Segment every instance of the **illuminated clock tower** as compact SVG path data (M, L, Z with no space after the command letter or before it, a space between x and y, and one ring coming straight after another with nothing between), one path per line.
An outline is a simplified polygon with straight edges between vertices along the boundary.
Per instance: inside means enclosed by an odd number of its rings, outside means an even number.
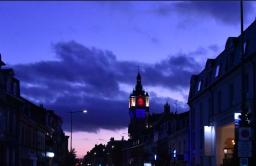
M135 88L131 94L129 100L129 110L130 122L128 131L130 139L134 139L138 140L143 137L143 134L145 130L148 126L149 106L149 96L147 92L145 91L144 90L141 81L141 77L139 72L137 75L137 79Z

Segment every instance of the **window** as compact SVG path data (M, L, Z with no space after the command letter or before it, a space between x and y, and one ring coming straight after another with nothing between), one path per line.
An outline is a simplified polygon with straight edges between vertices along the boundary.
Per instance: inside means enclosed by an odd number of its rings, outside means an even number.
M12 89L13 91L12 87L12 85L13 87L12 82L10 78L7 80L7 86L6 84L7 90L6 88L7 93L12 94Z
M232 52L230 55L230 65L233 66L235 59L235 54Z
M204 128L202 125L200 128L200 149L203 149L204 139Z
M196 128L195 127L195 110L193 109L191 109L191 121L192 129Z
M19 87L17 82L14 82L13 87L13 95L18 96L19 94Z
M130 101L130 105L131 107L135 107L135 97L133 96L131 96Z
M217 104L218 112L221 112L222 99L222 95L220 90L217 95Z
M247 72L244 76L244 87L245 93L248 93L249 89L249 77Z
M232 106L233 105L234 95L234 88L233 84L230 84L229 87L229 106Z
M215 71L215 77L218 77L219 75L220 65L217 65Z
M199 91L201 90L201 81L198 82L197 91Z
M191 139L192 145L192 150L195 150L196 146L196 138L195 140L196 135L195 132L192 132L192 139L191 137L192 141Z
M4 111L0 110L0 135L4 133L6 129L6 115Z
M246 53L247 47L247 41L244 41L243 46L244 51L243 49L244 53Z
M149 107L149 97L146 97L146 107Z
M200 103L199 106L200 122L200 125L204 124L203 123L204 118L203 109L203 103Z
M187 141L183 140L183 153L187 152L186 151L186 142Z
M212 101L212 97L209 97L208 100L208 104L209 118L211 118L213 116L214 112L213 113L213 108L212 103L213 105Z

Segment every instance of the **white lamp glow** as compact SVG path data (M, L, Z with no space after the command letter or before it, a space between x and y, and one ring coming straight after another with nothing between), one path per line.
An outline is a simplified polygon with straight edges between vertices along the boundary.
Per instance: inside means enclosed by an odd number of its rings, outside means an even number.
M144 166L152 166L152 164L150 163L144 163Z
M46 152L46 156L50 158L52 158L56 155L52 152Z

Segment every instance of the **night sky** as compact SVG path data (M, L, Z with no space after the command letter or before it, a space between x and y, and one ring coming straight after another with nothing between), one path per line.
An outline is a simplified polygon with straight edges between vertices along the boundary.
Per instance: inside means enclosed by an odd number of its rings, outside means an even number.
M80 158L97 143L106 143L112 135L119 140L123 135L127 139L128 113L128 97L134 86L137 73L139 68L145 90L149 92L150 98L150 112L159 112L163 110L163 105L166 101L170 102L172 110L184 111L188 110L186 104L191 74L195 74L202 70L207 59L216 57L224 48L227 37L232 36L238 36L240 31L239 1L235 2L206 2L0 2L0 50L3 60L11 67L15 69L16 76L21 82L21 92L23 96L36 103L42 103L47 108L55 110L64 119L63 127L68 133L70 123L67 111L88 110L88 114L74 114L74 126L73 143ZM254 21L256 14L256 2L245 2L245 28Z

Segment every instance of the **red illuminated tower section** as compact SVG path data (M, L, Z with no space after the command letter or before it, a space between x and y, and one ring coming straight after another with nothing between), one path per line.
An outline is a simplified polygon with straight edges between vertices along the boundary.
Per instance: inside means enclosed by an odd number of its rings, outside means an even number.
M147 120L148 122L149 110L149 96L147 92L145 91L144 90L141 82L141 78L140 73L138 73L137 78L136 84L135 88L131 94L129 100L129 108L130 122L128 131L129 133L130 138L133 139L139 140L143 138L143 134L148 125Z

